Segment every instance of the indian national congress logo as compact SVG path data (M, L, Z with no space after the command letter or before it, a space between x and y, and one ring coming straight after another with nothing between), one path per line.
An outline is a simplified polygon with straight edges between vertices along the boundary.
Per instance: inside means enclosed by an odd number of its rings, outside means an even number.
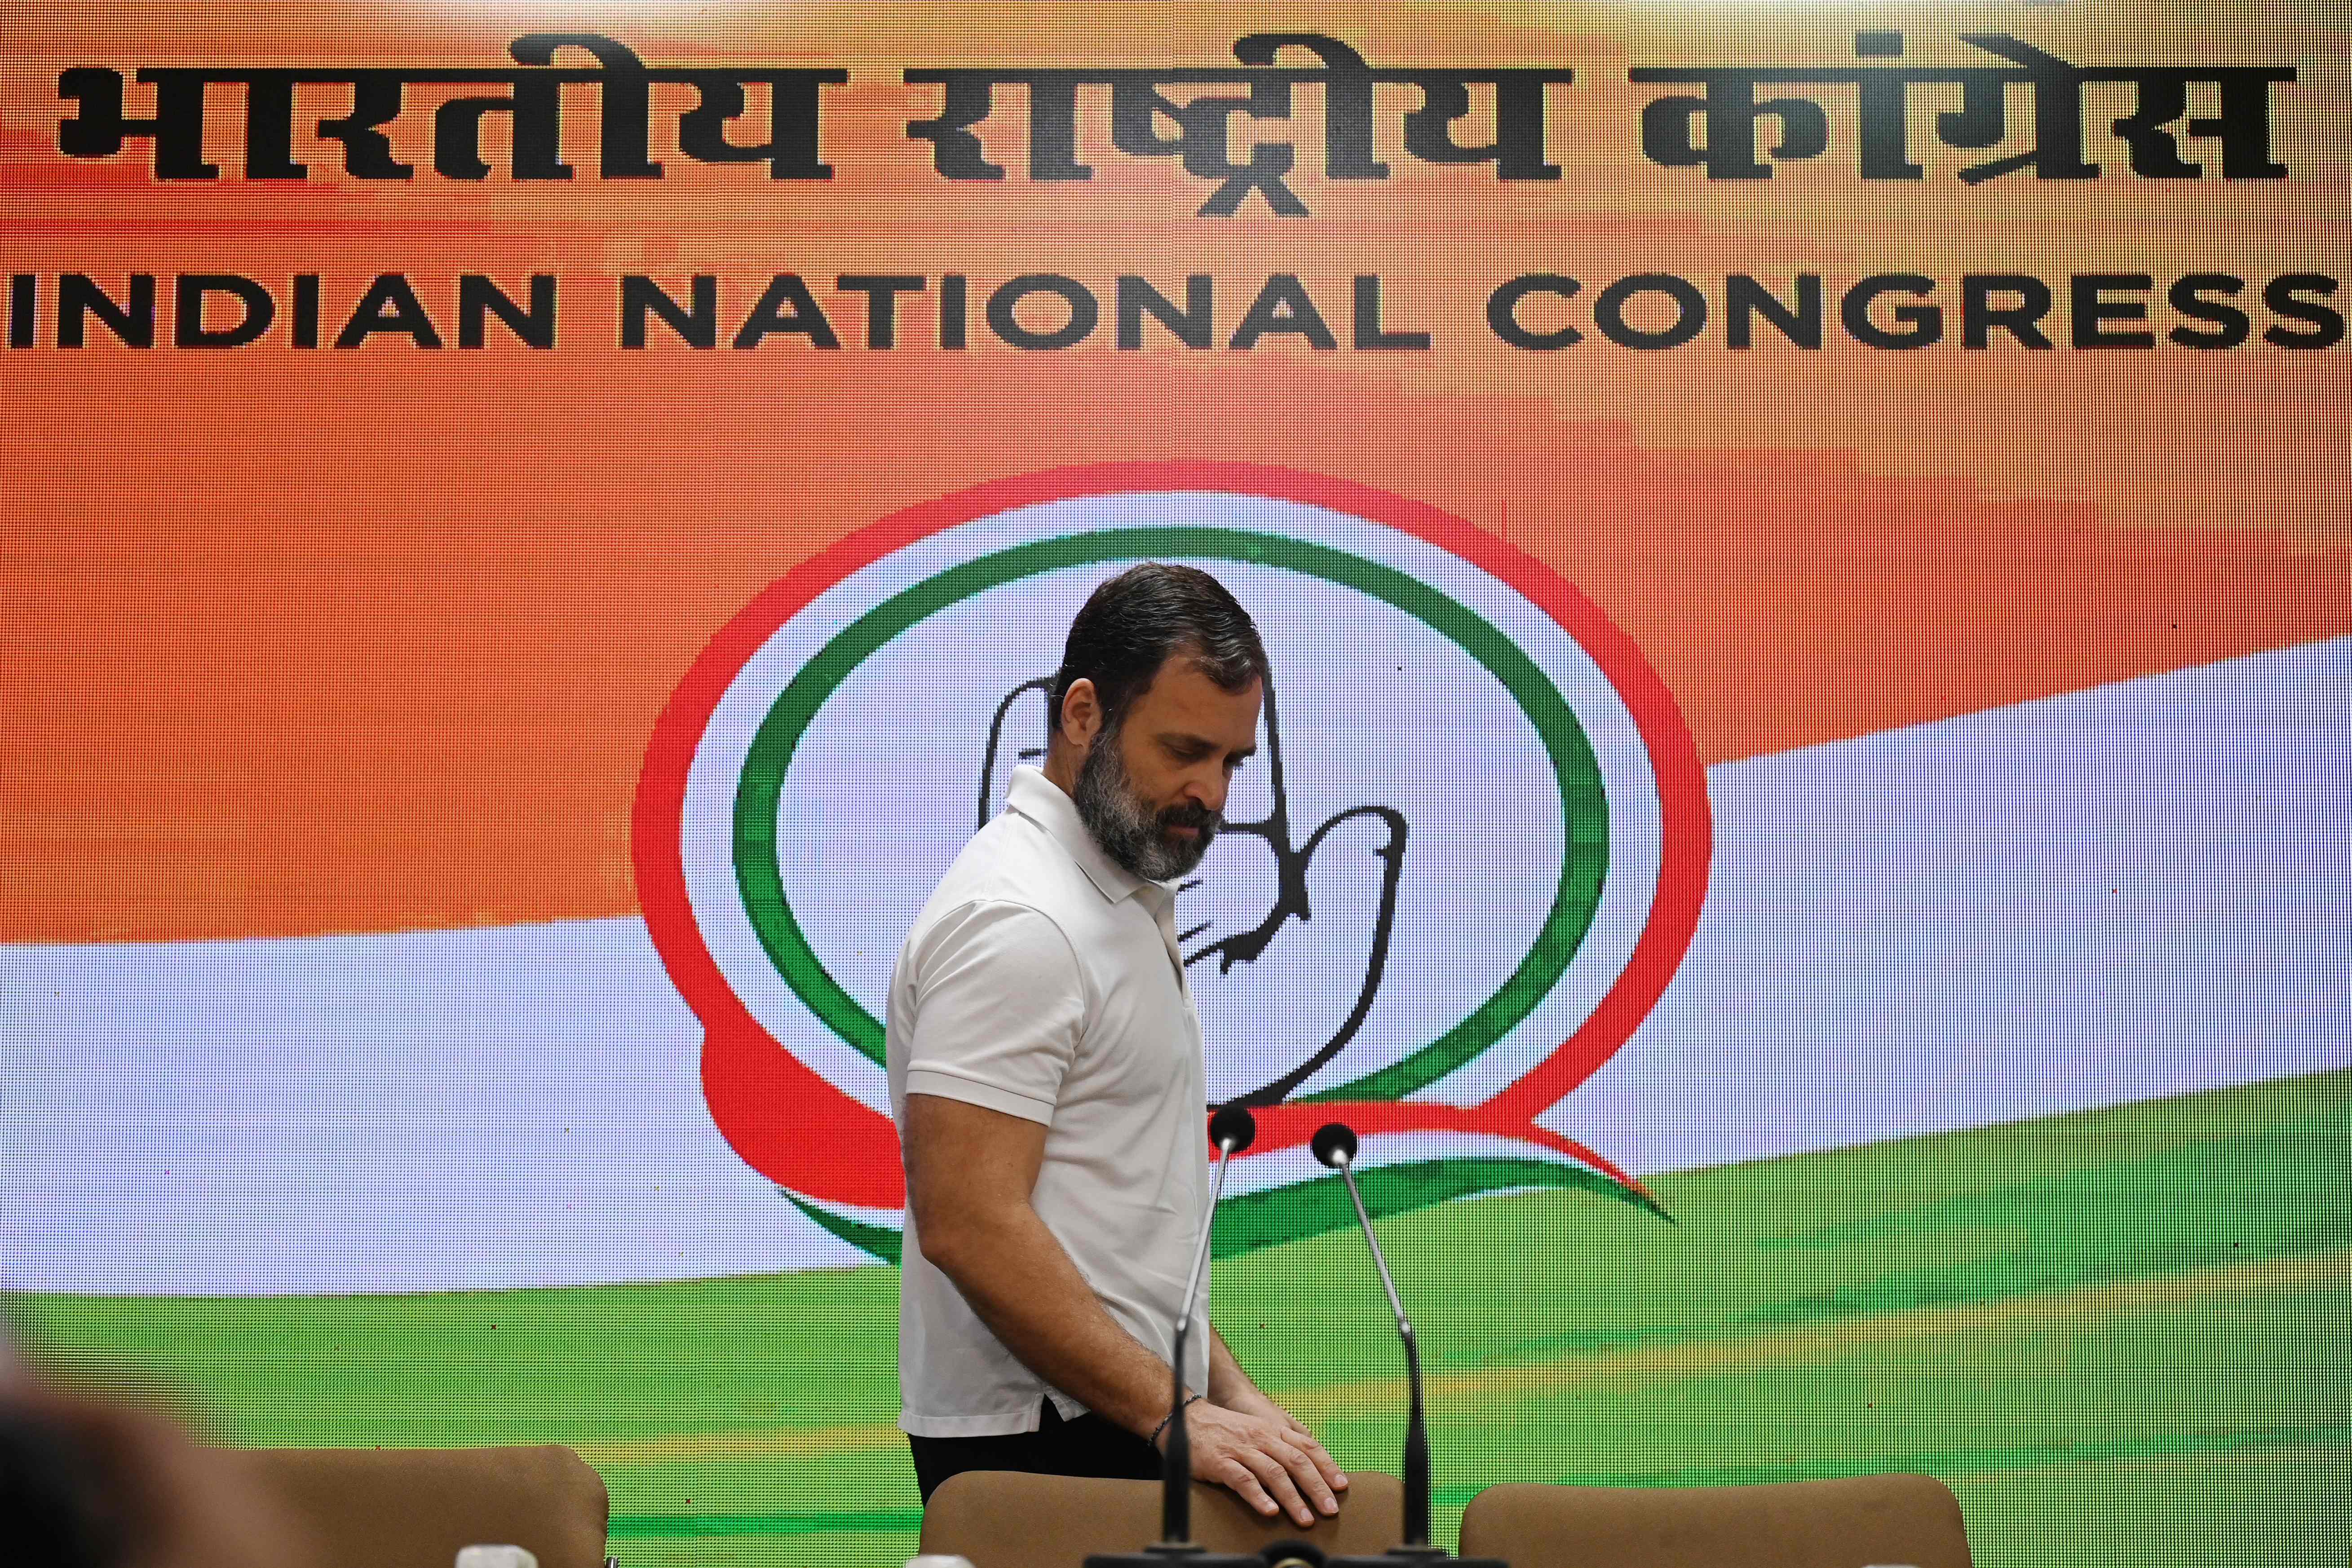
M1605 1154L1571 1137L1572 1093L1630 1037L1680 963L1703 901L1711 841L1704 774L1672 698L1630 641L1565 581L1502 542L1420 503L1293 471L1226 464L1132 464L1063 469L991 484L903 511L843 541L776 582L720 632L683 679L655 731L637 798L635 858L647 923L670 974L706 1027L701 1075L712 1118L736 1151L822 1226L885 1258L898 1258L904 1188L883 1063L887 986L903 934L962 843L1001 807L1013 768L1043 759L1049 678L1075 610L1100 579L1141 558L1190 562L1215 573L1256 618L1273 664L1257 756L1235 780L1223 832L1178 893L1180 942L1205 1029L1209 1095L1255 1107L1260 1136L1234 1164L1215 1243L1221 1257L1346 1224L1347 1197L1306 1148L1315 1128L1338 1116L1359 1129L1364 1198L1381 1214L1498 1189L1576 1185L1656 1206Z

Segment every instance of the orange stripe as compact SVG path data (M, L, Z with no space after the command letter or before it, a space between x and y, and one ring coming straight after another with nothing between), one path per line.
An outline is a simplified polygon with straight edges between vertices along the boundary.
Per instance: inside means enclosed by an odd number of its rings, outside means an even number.
M1846 457L1644 452L1603 430L1564 428L1528 407L1373 395L1346 377L1270 363L1244 377L1113 362L1074 372L1018 359L943 365L876 359L806 377L782 428L767 361L695 360L688 400L615 395L628 364L575 355L562 383L521 360L486 361L440 396L320 425L312 405L365 395L351 364L295 377L231 376L173 416L150 401L126 422L161 426L153 449L128 458L57 442L36 468L31 516L70 523L14 537L4 610L19 762L5 779L7 935L16 941L173 937L432 926L620 913L631 908L625 832L635 770L654 714L703 640L762 584L832 539L899 505L1011 469L1118 458L1228 457L1326 471L1425 500L1500 531L1573 580L1638 641L1675 692L1710 762L1854 734L2347 630L2342 556L2294 552L2273 535L2105 529L2083 504L1985 502L1954 481L1870 478Z
M1582 75L1559 124L1569 178L1541 188L1405 164L1387 186L1314 186L1315 220L1192 219L1202 187L1172 168L1109 159L1087 188L943 184L906 138L898 66L975 60L1218 59L1256 14L1191 7L1159 37L1106 37L1097 6L927 9L923 24L840 11L616 27L649 60L787 58L850 66L856 79L826 123L836 178L823 188L684 168L651 185L414 185L157 186L121 163L62 163L47 132L0 138L16 271L154 272L322 273L330 336L376 271L407 271L447 332L455 272L563 277L562 349L289 351L279 335L236 353L36 349L0 359L0 464L9 475L0 606L11 758L0 780L0 939L79 941L373 930L617 914L630 910L628 803L653 716L703 641L762 585L828 542L899 506L1009 472L1105 459L1235 459L1320 471L1427 501L1500 533L1559 570L1637 640L1676 695L1709 762L1784 749L2352 630L2342 353L2125 354L1723 349L1718 321L1691 348L1647 354L1592 342L1548 356L1498 348L1480 308L1495 280L1540 269L1601 282L1633 271L1825 273L1832 295L1859 272L2235 268L2257 278L2343 253L2346 226L2316 181L2192 192L2216 225L2179 223L2179 191L2116 180L2062 200L2025 180L1927 202L1809 167L1760 190L1722 193L1632 156L1626 59L1850 57L1850 30L1759 41L1573 37L1452 13L1445 26L1302 11L1382 62L1574 62ZM1299 271L1344 340L1353 274L1384 278L1391 322L1436 333L1430 354L1110 349L1021 355L986 343L978 295L1014 271L1085 277L1214 275L1223 333L1268 272ZM858 349L861 310L838 311L848 349L619 353L611 343L613 274L719 272L730 329L770 273L803 271L830 306L840 271L972 274L974 352L938 353L928 300L907 302L898 352ZM273 38L239 28L27 17L0 124L53 122L57 68L195 60L497 61L512 32L501 24L386 24L360 11ZM2042 42L2109 58L2117 46L2055 21ZM2217 48L2187 31L2144 39L2150 57ZM2347 150L2340 127L2294 155L2315 169ZM2293 37L2233 41L2230 58L2268 58Z

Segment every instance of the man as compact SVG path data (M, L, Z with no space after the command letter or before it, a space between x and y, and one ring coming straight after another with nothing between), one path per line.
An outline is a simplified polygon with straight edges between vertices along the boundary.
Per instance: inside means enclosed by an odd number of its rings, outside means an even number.
M908 1202L901 1290L901 1413L925 1500L946 1476L974 1468L1149 1478L1160 1475L1172 1379L1172 1328L1209 1195L1202 1035L1176 943L1172 882L1196 867L1219 828L1231 774L1254 751L1267 660L1251 619L1211 575L1190 567L1146 563L1101 584L1076 617L1052 691L1045 767L1015 770L1003 811L968 843L909 931L891 982L887 1023L888 1079L907 1168ZM1192 1475L1227 1486L1265 1516L1283 1510L1301 1527L1335 1511L1347 1480L1315 1437L1252 1384L1208 1321L1204 1279L1185 1370Z

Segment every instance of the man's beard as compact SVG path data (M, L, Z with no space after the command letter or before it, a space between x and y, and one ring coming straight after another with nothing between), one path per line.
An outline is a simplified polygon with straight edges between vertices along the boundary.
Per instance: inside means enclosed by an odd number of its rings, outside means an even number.
M1199 864L1215 834L1223 826L1221 814L1192 803L1156 812L1137 794L1121 755L1118 724L1098 732L1076 778L1072 798L1082 821L1106 853L1118 865L1145 880L1162 881L1188 873ZM1191 838L1170 837L1168 828L1185 826L1196 830Z

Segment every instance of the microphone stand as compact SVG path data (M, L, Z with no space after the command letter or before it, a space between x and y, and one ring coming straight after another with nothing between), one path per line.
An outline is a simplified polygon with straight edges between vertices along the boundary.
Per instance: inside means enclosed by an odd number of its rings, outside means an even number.
M1262 1556L1213 1552L1190 1541L1191 1474L1185 1407L1189 1402L1185 1373L1187 1344L1199 1287L1207 1265L1214 1214L1220 1202L1231 1155L1247 1148L1255 1136L1255 1117L1243 1106L1234 1103L1222 1108L1211 1118L1209 1132L1219 1150L1208 1213L1204 1215L1181 1306L1174 1322L1172 1389L1162 1470L1161 1540L1134 1553L1092 1554L1085 1559L1085 1568L1164 1568L1174 1563L1188 1568L1266 1568Z
M1318 1161L1338 1171L1346 1185L1391 1310L1405 1354L1409 1388L1409 1408L1403 1452L1403 1542L1379 1556L1329 1558L1326 1568L1404 1568L1408 1565L1456 1564L1460 1568L1507 1568L1499 1559L1455 1559L1430 1541L1431 1475L1424 1412L1423 1378L1416 1335L1404 1310L1351 1171L1359 1142L1353 1130L1335 1121L1318 1130L1310 1145Z

